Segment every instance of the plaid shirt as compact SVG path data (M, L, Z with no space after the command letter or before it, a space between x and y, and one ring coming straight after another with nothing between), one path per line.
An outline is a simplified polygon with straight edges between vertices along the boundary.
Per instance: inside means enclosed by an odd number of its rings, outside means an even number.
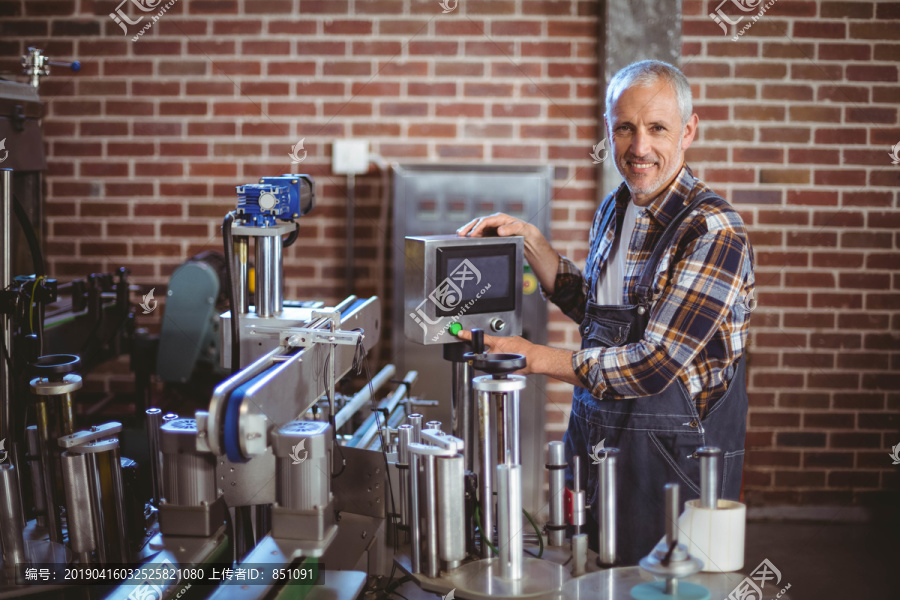
M752 249L741 217L725 200L718 198L702 204L683 222L661 260L654 278L654 294L649 323L640 342L622 346L585 349L574 353L572 363L576 375L595 398L643 398L660 392L679 377L695 402L701 419L712 402L722 395L746 346L750 309L748 300L754 285ZM583 274L571 261L561 256L553 292L548 298L579 325L584 317L587 300L595 301L596 285L610 252L631 196L623 185L606 197L597 210L590 233L590 251ZM626 304L638 303L635 287L657 242L669 222L698 193L709 190L685 165L670 187L648 207L641 208L627 254L624 296Z

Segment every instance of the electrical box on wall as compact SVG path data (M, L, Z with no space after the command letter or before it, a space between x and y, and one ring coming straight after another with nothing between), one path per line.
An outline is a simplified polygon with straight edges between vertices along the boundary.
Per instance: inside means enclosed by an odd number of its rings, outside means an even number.
M368 172L369 156L369 145L367 140L352 139L334 140L332 151L332 170L334 174L341 175L359 175Z

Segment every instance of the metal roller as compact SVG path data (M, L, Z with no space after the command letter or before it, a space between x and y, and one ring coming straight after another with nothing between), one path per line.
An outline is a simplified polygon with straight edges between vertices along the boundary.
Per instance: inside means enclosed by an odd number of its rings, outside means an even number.
M236 306L234 312L240 314L247 314L249 311L249 238L245 236L233 236L234 257L233 280L234 291L234 295Z
M29 466L31 475L31 482L34 506L37 513L36 522L37 526L41 528L45 528L47 523L46 508L46 502L44 472L44 467L40 457L40 441L37 426L31 425L26 428L26 440Z
M599 474L598 480L599 486L598 498L599 508L599 544L597 564L603 566L612 566L616 560L616 531L615 527L617 516L616 493L616 467L619 450L615 448L607 448L598 466Z
M507 580L518 580L522 578L523 549L521 491L521 466L502 464L497 466L498 500L498 545L500 572L500 577Z
M450 457L440 457L436 458L437 472L438 530L439 545L439 555L443 568L449 571L457 568L466 556L464 486L464 478L465 460L463 456L457 455Z
M162 424L162 413L160 408L150 408L145 410L148 436L149 456L151 475L152 494L154 505L158 508L160 498L162 497L161 488L161 462L162 460L160 450L160 428Z
M398 463L400 487L400 525L407 528L410 524L409 513L410 458L409 451L409 446L413 432L413 425L403 424L398 427Z
M277 266L279 260L281 241L279 236L257 236L255 240L256 264L255 272L256 276L255 295L257 317L272 317L276 312L275 308L276 294L275 290L280 270Z
M81 564L91 564L91 554L96 548L96 536L92 507L93 500L91 492L93 486L91 479L92 472L89 465L89 455L74 452L64 452L61 457L64 488L68 508L67 519L70 546Z
M549 545L559 547L564 545L566 527L564 502L565 498L565 472L566 464L564 443L559 441L549 442L548 449L549 489L549 519L547 523L548 539Z
M426 546L426 574L430 577L435 578L439 576L440 572L438 538L438 511L436 489L436 475L435 456L427 455L421 457L424 465L423 478L424 507L426 526L425 538Z
M700 472L701 482L700 504L702 508L711 509L718 509L719 465L721 459L722 453L721 449L714 447L703 447L697 450L697 454L700 459Z
M424 416L418 413L408 414L407 421L413 428L413 432L411 442L414 443L421 443L421 432L423 428L423 424Z
M23 534L24 523L20 496L19 481L15 467L10 463L2 463L0 467L0 542L2 542L2 554L4 570L8 570L27 563Z

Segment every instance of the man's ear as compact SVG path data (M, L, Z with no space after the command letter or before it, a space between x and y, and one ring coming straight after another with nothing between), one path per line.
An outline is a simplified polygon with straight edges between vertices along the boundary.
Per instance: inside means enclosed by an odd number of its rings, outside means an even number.
M684 128L681 143L681 147L683 151L687 150L693 141L696 135L699 122L699 118L697 113L692 114Z

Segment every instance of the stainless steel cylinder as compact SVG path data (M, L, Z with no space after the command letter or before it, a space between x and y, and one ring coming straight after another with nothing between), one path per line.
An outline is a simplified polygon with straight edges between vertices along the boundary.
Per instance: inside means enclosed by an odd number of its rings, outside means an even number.
M418 413L408 414L407 421L413 428L413 432L411 441L414 443L421 443L421 432L423 428L423 415Z
M234 293L236 308L232 313L245 314L249 312L249 238L245 236L233 236L234 258L233 275Z
M502 446L503 452L502 461L508 464L521 464L520 433L519 425L520 421L520 397L518 391L512 391L501 395L499 405L503 414L502 425Z
M598 483L599 487L598 495L599 511L598 533L599 531L598 565L610 566L615 563L617 550L616 543L616 530L615 526L617 517L616 492L616 469L618 448L607 448L604 456L597 467L599 471Z
M13 209L12 169L0 169L0 285L0 289L5 289L13 283L13 251L12 229ZM12 379L9 372L8 363L5 359L0 361L0 439L14 440L12 434L13 422ZM0 314L0 334L3 346L7 352L13 352L13 334L9 316L5 314Z
M151 474L152 497L153 497L154 506L158 507L161 496L161 463L162 459L160 451L160 428L162 425L162 413L160 408L150 408L146 410L146 419L148 436L149 458Z
M293 510L309 511L327 506L331 499L332 431L328 422L293 421L285 425L272 435L272 448L276 458L276 500L279 506Z
M438 511L436 491L436 456L427 455L422 457L424 465L424 499L426 530L425 534L426 548L426 573L429 577L437 578L440 573L438 538Z
M275 236L272 243L273 263L274 266L272 274L272 302L274 315L283 313L283 290L284 286L283 255L282 241L280 236Z
M713 509L717 508L719 482L719 466L722 454L721 449L714 447L703 447L697 450L697 454L700 459L700 472L701 482L700 504L702 508Z
M425 424L425 429L433 430L437 430L439 431L441 430L442 422L440 421L430 421Z
M409 496L410 474L410 461L409 446L413 432L413 425L403 424L398 427L398 459L399 477L401 518L400 522L402 526L408 527L410 523L409 516Z
M548 545L559 547L564 545L566 525L565 516L565 471L566 465L564 443L560 441L549 442L548 449L549 491L549 519L547 524L548 538Z
M493 536L494 518L493 488L492 480L495 467L494 462L494 441L496 437L495 425L493 415L491 394L487 392L478 392L480 473L479 482L481 539L481 558L489 558L493 555L489 546Z
M87 463L87 474L91 499L90 506L91 518L93 522L94 544L99 564L106 564L108 559L107 547L106 542L108 529L102 506L102 479L96 453L86 453L85 459Z
M474 405L472 384L473 370L469 362L459 362L453 361L451 377L451 435L464 441L464 454L466 462L466 469L475 472L475 463L476 433L475 420L477 413Z
M37 513L36 519L36 523L38 527L42 528L46 527L47 520L46 511L46 499L44 487L44 468L41 459L39 434L36 425L31 425L26 428L26 442L27 452L29 456L29 465L31 476L31 482L34 506Z
M679 485L676 483L670 483L665 485L666 528L666 544L670 547L678 541L678 520L680 512L679 501Z
M163 496L167 503L182 506L200 506L202 502L213 503L217 497L217 488L215 478L215 456L210 453L199 453L196 449L197 428L195 419L183 418L170 421L162 426L160 432L160 445L163 456Z
M110 489L112 503L115 511L117 532L119 542L118 547L119 554L117 560L124 564L130 563L130 558L128 550L129 543L127 531L127 524L125 506L125 498L121 464L121 453L118 444L109 452Z
M10 463L1 463L0 468L0 543L2 543L2 556L4 569L8 570L26 563L27 561L23 536L24 524L24 515L20 499L19 481L15 467Z
M170 412L163 415L162 419L162 424L164 425L170 422L179 418L179 416L175 413Z
M572 575L577 577L584 574L586 570L588 543L588 535L584 533L573 535L571 542L573 567L572 565Z
M522 578L523 548L521 485L521 465L514 465L502 464L497 466L498 500L498 545L500 572L500 577L507 580L518 580Z
M439 557L445 570L449 571L457 568L466 557L464 483L465 458L461 455L449 457L440 457L436 458L437 474L436 491L438 506L438 523Z
M573 466L574 484L572 506L572 523L575 535L581 534L586 519L585 512L586 503L585 496L585 491L580 488L580 469L581 471L580 457L576 455L573 458Z
M91 554L96 548L96 535L93 517L92 504L94 500L91 493L93 488L91 479L92 473L89 464L89 455L75 452L64 452L61 457L63 478L66 500L68 508L67 519L70 546L81 564L89 564Z
M281 240L276 236L255 236L256 263L255 272L255 288L256 314L260 317L272 317L275 313L275 286L278 277L276 273L278 269L275 246L280 246Z
M411 552L411 569L413 573L418 573L422 572L421 563L421 538L419 512L419 455L411 453L409 462L410 466L409 481L409 517Z

